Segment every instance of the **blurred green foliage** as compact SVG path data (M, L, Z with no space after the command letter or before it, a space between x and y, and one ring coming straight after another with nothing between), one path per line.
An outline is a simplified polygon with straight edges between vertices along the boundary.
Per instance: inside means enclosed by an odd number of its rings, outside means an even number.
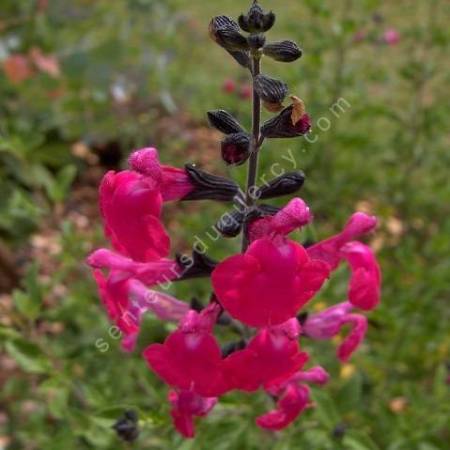
M283 156L294 155L296 164L306 172L307 182L302 195L315 213L315 224L296 238L320 238L337 231L356 208L369 209L381 218L381 226L374 240L384 272L383 304L371 317L372 325L365 345L345 368L339 367L330 344L304 344L315 362L323 364L333 376L330 385L313 393L317 408L309 410L291 428L276 436L260 432L252 419L271 406L264 395L229 394L199 426L197 440L184 443L171 427L166 402L167 389L148 371L139 353L124 356L113 336L82 261L91 248L102 244L100 223L91 223L82 234L72 219L61 212L89 165L70 150L78 142L91 146L115 141L127 150L150 142L159 146L163 162L181 165L187 160L205 162L211 170L224 173L216 145L204 144L200 153L186 150L191 138L188 128L202 129L206 110L222 107L235 113L248 126L250 106L242 92L248 82L246 74L207 38L208 18L223 13L236 16L249 6L238 0L215 2L176 0L63 0L56 2L2 0L0 15L0 57L3 64L12 55L29 55L34 47L56 58L61 69L58 77L36 69L26 81L14 82L0 69L0 235L14 250L28 246L31 234L53 226L57 248L50 274L42 258L27 262L21 288L11 293L12 309L0 327L3 351L17 366L2 386L0 406L8 418L0 422L0 435L10 438L8 449L122 449L110 426L129 407L140 412L142 434L133 448L187 449L442 450L448 448L448 388L450 263L450 201L448 136L449 104L445 101L449 86L450 4L444 0L383 2L376 0L306 0L273 5L279 19L271 37L296 39L306 52L300 63L287 66L264 60L264 71L288 82L291 92L303 98L315 123L312 142L274 141L265 146L261 170L269 178L274 162L287 170L293 168ZM223 211L222 205L169 205L165 214L177 250L187 250L197 236L209 243L211 255L219 258L239 249L237 240L211 242L206 234ZM346 270L342 270L315 302L333 303L344 299ZM210 286L200 281L174 286L178 298L207 297ZM161 340L169 329L148 317L139 348L152 340ZM401 41L393 47L383 43L383 33L391 27L400 31ZM225 172L244 182L242 167ZM232 94L222 88L228 79L237 87ZM332 108L341 97L346 100L342 109ZM159 129L168 117L168 128Z

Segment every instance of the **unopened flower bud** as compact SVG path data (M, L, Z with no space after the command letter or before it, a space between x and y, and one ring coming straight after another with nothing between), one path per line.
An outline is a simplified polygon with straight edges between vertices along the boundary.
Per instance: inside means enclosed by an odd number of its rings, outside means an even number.
M266 38L264 34L260 33L258 34L253 34L249 36L247 40L248 40L249 47L254 50L256 50L260 49L264 46L266 42Z
M210 276L217 264L217 262L207 256L207 255L196 250L194 245L194 249L192 252L192 259L190 257L188 263L183 255L176 255L176 259L178 264L182 269L181 276L175 281L180 281L189 279L205 277L206 276Z
M255 89L258 94L264 103L265 108L272 112L278 112L283 109L282 104L288 92L288 88L287 84L279 80L271 78L265 75L261 74L255 77Z
M239 211L234 211L229 213L225 213L215 225L216 229L220 232L222 236L229 238L237 237L241 232L244 220L244 214Z
M222 159L229 165L233 165L238 166L244 163L249 158L250 154L250 136L244 132L240 132L229 135L222 141L221 145Z
M209 124L219 131L225 134L230 134L243 132L244 130L239 123L231 114L226 111L222 110L216 110L207 112Z
M265 32L269 30L273 27L276 18L274 13L271 11L266 14L259 4L255 1L247 14L239 16L239 24L242 30L251 33L261 32Z
M183 197L183 201L204 200L228 201L232 201L239 192L239 186L233 181L224 177L213 175L198 168L192 164L185 165L185 170L194 188L189 194Z
M240 34L238 24L230 18L226 16L217 16L212 19L209 26L209 32L212 39L218 44L230 52L248 49L248 43L246 38Z
M290 138L302 136L309 132L311 128L311 120L308 114L306 114L303 102L296 97L292 97L293 104L281 111L280 114L265 122L261 130L261 134L266 138Z
M138 438L139 434L138 421L138 417L135 411L129 410L130 411L125 411L124 415L116 421L112 428L116 431L118 436L123 440L127 442L133 442Z
M284 62L292 62L298 59L302 56L302 51L295 42L288 40L284 41L281 41L268 44L264 46L263 51L264 55L268 56L277 61Z
M300 171L296 172L289 172L282 175L272 180L261 188L260 187L259 196L260 199L269 199L287 195L293 194L300 190L304 183L305 179L304 173Z

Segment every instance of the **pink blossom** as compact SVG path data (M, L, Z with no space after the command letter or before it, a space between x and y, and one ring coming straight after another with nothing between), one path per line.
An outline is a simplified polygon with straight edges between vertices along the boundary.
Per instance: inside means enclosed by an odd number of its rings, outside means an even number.
M61 74L61 71L58 59L53 55L45 55L40 48L34 47L29 51L30 59L39 70L40 71L45 73L54 78L59 78Z
M212 397L206 398L200 396L194 392L189 390L182 390L180 391L172 390L169 392L168 399L172 406L171 415L176 428L184 437L189 438L194 437L194 416L201 417L205 416L213 409L217 402L217 397Z
M351 331L338 348L337 353L340 360L344 362L348 360L352 354L359 346L362 342L365 336L367 329L367 319L361 315L351 313L353 306L350 302L344 302L327 309L317 314L308 317L303 327L303 331L305 335L313 339L322 340L330 339L339 334L342 328L347 325L351 325Z
M186 314L189 308L187 304L176 299L166 294L148 289L141 283L137 280L129 279L125 273L117 271L112 271L108 277L104 276L101 271L95 270L94 275L99 291L100 297L111 321L115 323L122 333L123 337L122 345L125 351L131 351L134 349L140 326L142 315L148 311L153 312L159 319L169 321L177 321Z
M349 287L348 298L353 305L364 310L372 310L380 303L381 279L381 271L374 254L371 248L359 242L352 242L347 244L340 250L343 257L348 263L352 271Z
M273 410L261 416L257 420L257 424L262 428L278 431L286 427L294 421L306 408L310 406L310 388L302 383L310 383L322 386L328 382L330 376L321 366L317 366L310 369L298 372L288 379L277 385L271 386L267 391L273 396L279 396L276 409Z
M277 384L289 378L303 366L308 359L308 355L300 350L297 338L299 331L296 319L292 319L281 326L263 329L251 340L246 348L232 354L225 359L224 364L226 377L233 388L251 392L263 387L268 388L273 384Z
M212 333L212 328L217 317L217 305L213 305L199 313L191 310L181 322L178 329L169 335L163 344L152 344L144 352L144 356L151 369L170 386L185 390L190 390L204 397L216 397L224 393L229 389L222 368L222 359L221 350Z
M223 91L228 94L231 94L235 92L236 88L236 84L234 80L230 79L226 79L223 84L222 87Z
M308 406L310 402L310 390L308 386L302 385L290 384L285 390L278 401L276 409L273 410L257 418L256 422L259 427L266 429L276 431L282 430L292 423Z
M399 32L394 28L390 28L385 31L383 35L383 39L385 43L391 46L395 46L396 45L400 42L401 36Z
M184 169L181 169L170 166L160 164L157 150L154 148L145 148L134 152L129 159L130 167L137 172L155 181L160 191L163 201L180 200L195 189Z
M252 222L249 228L250 238L251 241L265 237L273 237L277 235L286 235L297 229L302 227L307 224L312 220L312 215L309 208L303 200L299 198L294 198L282 209L277 214L259 219Z
M167 283L179 277L182 273L182 269L177 262L169 259L161 259L144 263L135 261L122 255L106 249L100 249L95 251L87 258L87 262L92 268L99 269L104 269L112 271L120 271L126 273L129 278L134 278L149 286L153 286L159 284Z
M220 302L230 315L250 326L261 327L280 324L295 316L300 308L319 290L329 274L328 265L321 261L313 261L301 245L283 238L279 238L273 241L269 239L259 239L253 242L245 253L233 256L225 260L216 267L212 275L212 283L216 294Z
M332 237L318 243L312 246L307 249L308 254L311 258L324 261L328 263L332 269L335 269L339 264L341 260L340 250L347 243L356 239L357 238L374 230L378 222L376 217L368 215L364 213L358 212L353 214L345 226L342 232Z

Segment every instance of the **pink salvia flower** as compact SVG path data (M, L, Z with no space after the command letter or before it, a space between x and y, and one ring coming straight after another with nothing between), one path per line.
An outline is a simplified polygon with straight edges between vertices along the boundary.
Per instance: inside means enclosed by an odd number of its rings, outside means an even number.
M194 426L194 417L201 417L205 416L213 409L217 402L217 397L204 398L192 391L186 390L177 391L171 390L168 396L169 401L172 405L171 414L175 427L185 438L193 438L195 433Z
M117 251L138 261L149 261L167 256L170 248L170 240L160 221L162 198L157 184L153 179L144 177L136 172L128 171L117 173L111 171L106 174L100 186L100 200L101 210L104 222L105 233L110 239L113 246Z
M176 299L166 294L159 292L150 290L137 280L129 279L126 273L117 271L112 271L108 277L105 277L100 270L95 270L93 274L98 286L100 297L111 321L115 323L123 335L122 346L125 351L133 351L139 332L142 315L149 311L155 314L159 319L167 321L178 321L185 315L189 308L187 304Z
M212 283L216 294L220 302L230 315L248 325L256 327L273 326L284 322L295 316L300 308L315 295L329 275L328 264L320 261L313 261L301 245L283 238L279 238L275 241L268 239L259 239L253 242L245 254L235 255L225 260L216 267L212 275Z
M277 408L257 418L256 422L259 427L270 430L277 431L284 429L289 425L309 406L310 400L310 390L308 386L304 385L300 385L290 384L281 396L277 403Z
M170 334L163 344L152 344L144 352L144 356L151 369L170 386L185 390L190 390L204 397L216 397L228 391L228 385L223 375L221 350L216 340L212 334L212 328L218 315L218 305L213 305L199 313L191 310L181 322L179 328L174 332Z
M318 243L312 246L307 249L308 255L313 259L320 260L328 263L333 270L338 266L341 260L340 250L347 243L354 240L363 235L367 234L375 229L378 221L375 216L370 216L364 213L358 212L353 214L345 226L342 232L332 237Z
M372 310L380 303L381 279L381 271L371 248L359 242L352 242L345 245L341 250L342 257L348 262L352 271L349 287L348 298L353 305L364 310Z
M297 339L298 334L300 330L295 326L296 319L292 319L281 326L263 329L253 338L245 349L233 353L224 360L225 374L231 385L235 389L251 392L263 387L267 389L272 385L278 384L289 378L301 368L308 360L307 353L301 352Z
M154 148L146 148L133 152L129 159L130 167L137 172L155 181L161 194L163 201L180 200L194 190L194 187L190 181L188 176L184 170L170 166L160 164L157 150Z
M297 229L302 227L307 224L312 220L312 215L309 208L303 200L299 198L293 198L286 206L273 216L260 219L253 221L249 227L250 239L252 241L266 237L273 237L277 235L286 235Z
M367 319L361 315L351 313L353 306L350 302L344 302L327 309L321 312L308 317L303 327L303 333L307 336L313 339L322 340L330 339L339 334L342 328L349 324L352 328L350 333L344 340L337 350L337 355L341 361L347 361L355 350L357 349L364 339L367 329Z
M144 263L135 261L112 251L105 249L100 249L95 251L87 258L87 262L92 268L123 272L127 274L129 278L134 278L149 286L153 286L159 284L167 283L179 277L182 273L182 269L176 261L168 259L161 259Z

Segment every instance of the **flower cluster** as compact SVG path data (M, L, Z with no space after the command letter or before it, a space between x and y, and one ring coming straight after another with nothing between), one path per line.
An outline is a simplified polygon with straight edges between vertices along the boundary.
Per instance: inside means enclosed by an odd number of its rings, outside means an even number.
M99 249L88 257L104 305L110 318L123 333L123 349L130 351L134 349L143 314L152 313L162 320L178 322L178 327L161 343L149 345L142 354L150 369L171 387L168 398L175 427L185 438L194 436L194 418L207 415L222 396L232 391L254 392L262 390L277 401L274 409L255 419L259 427L271 430L281 430L295 420L311 403L309 384L324 385L330 377L321 366L306 368L310 356L299 347L302 339L330 339L340 334L343 327L349 325L350 330L337 350L338 359L345 362L362 342L367 329L367 319L359 311L370 311L379 304L381 277L379 267L371 248L356 239L374 230L377 218L358 212L351 216L341 233L307 247L289 238L290 233L312 222L312 213L304 201L296 196L281 209L261 204L257 201L295 193L304 183L302 172L286 174L258 188L255 183L255 164L264 139L296 137L305 134L310 129L310 119L301 100L293 95L291 106L282 106L288 89L285 84L260 73L259 61L263 54L278 61L291 62L300 57L302 53L295 43L287 41L266 44L264 33L274 25L275 15L267 13L255 2L248 13L239 17L239 25L227 16L214 17L210 26L211 37L252 73L254 116L252 133L248 133L231 114L221 110L208 112L209 122L227 136L222 143L222 157L227 164L243 164L249 159L249 183L244 194L234 181L202 171L193 165L177 168L161 164L156 149L147 148L134 152L129 159L129 170L106 173L100 187L100 204L105 233L113 249ZM226 202L244 202L245 210L233 215L232 227L218 223L217 228L226 237L243 234L243 251L217 263L197 250L191 256L170 258L171 243L160 216L164 203L170 201L196 201L205 199ZM302 311L342 262L348 264L350 276L346 301L313 315L305 315ZM179 301L165 292L172 282L205 276L211 280L212 294L207 306ZM215 327L220 323L239 334L239 340L224 343ZM260 127L259 110L261 102L275 115ZM245 38L238 27L250 34Z

